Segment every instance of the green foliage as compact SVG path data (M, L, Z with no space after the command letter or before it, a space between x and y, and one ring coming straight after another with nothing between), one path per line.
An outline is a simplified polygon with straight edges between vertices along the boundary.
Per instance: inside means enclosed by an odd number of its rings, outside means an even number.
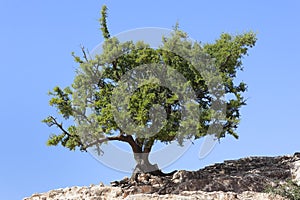
M70 88L68 87L63 90L61 90L58 86L53 89L53 92L49 92L49 95L54 96L49 102L50 106L55 106L58 110L61 115L66 119L67 119L71 116L73 112L71 103L70 95L72 95L72 92Z
M132 135L136 144L144 148L149 147L156 141L167 143L176 140L180 144L186 139L198 139L208 134L208 129L217 114L212 108L213 102L225 95L231 96L226 100L226 115L222 122L222 132L216 137L221 138L228 134L238 138L236 131L240 118L240 108L246 104L242 94L247 88L244 82L235 84L234 79L237 75L237 71L242 69L242 59L255 44L256 40L255 34L251 32L234 36L227 34L223 34L214 43L202 45L197 42L190 41L186 33L180 30L177 23L173 33L170 37L163 37L161 48L155 49L151 48L142 41L136 42L129 41L122 43L116 38L111 38L106 24L107 8L103 5L100 22L102 33L105 40L103 46L103 53L92 59L87 59L86 53L83 47L83 59L71 53L75 60L79 65L76 76L72 85L64 89L56 87L49 94L54 97L50 100L50 106L56 107L60 115L65 119L75 119L75 125L70 126L67 130L51 116L42 121L50 126L56 126L62 133L50 135L47 145L56 145L60 144L72 150L78 147L83 151L93 145L100 146L107 137L119 135L124 136ZM182 113L185 109L179 96L166 87L160 86L155 78L149 80L149 82L137 88L131 96L128 107L130 115L137 127L153 123L149 111L152 105L160 105L166 113L166 120L157 134L147 138L143 137L135 132L124 132L115 120L113 113L113 106L111 100L114 90L118 85L122 77L129 71L142 65L160 63L172 68L182 75L187 82L179 87L185 91L190 85L195 92L195 101L201 111L197 124L197 132L190 132L189 128L194 122L185 120L186 133L182 135L177 134L181 121ZM201 74L197 69L197 60L190 61L185 58L207 54L214 59L214 64L221 75L217 77ZM218 93L220 85L214 83L221 81L225 88L225 94ZM213 85L214 95L212 97L209 85ZM119 141L125 141L123 137L119 137ZM81 132L89 132L83 136ZM130 77L134 80L134 74ZM195 106L190 103L190 107Z
M266 188L265 192L268 193L269 193L282 196L283 197L285 197L291 200L300 200L300 186L299 186L294 182L291 180L287 180L287 182L283 184L278 186L279 187L272 187L270 186Z
M54 117L50 116L45 119L42 122L46 123L49 127L54 126L55 126L61 130L62 131L61 134L55 135L57 134L51 134L47 142L47 145L50 146L55 146L61 143L61 145L71 150L75 150L77 146L78 147L83 151L86 151L84 144L81 141L81 139L77 133L76 128L75 126L70 126L69 125L68 130L65 130L62 123L58 123L56 119Z
M204 45L204 51L206 52L214 58L217 65L221 74L225 88L226 93L234 94L236 98L232 99L227 102L226 113L227 124L224 127L228 133L232 134L236 139L238 136L234 131L237 127L239 122L240 114L240 110L241 106L246 105L245 101L241 94L241 93L246 91L247 87L245 83L241 82L235 86L234 81L235 76L236 78L237 70L243 70L242 61L243 56L247 55L248 49L253 47L256 42L256 37L253 32L249 32L244 34L233 36L226 33L222 34L218 40L213 44L208 44Z
M110 36L107 26L106 17L107 19L107 8L105 4L102 8L101 12L101 16L102 16L99 21L101 26L101 30L104 38L106 39L110 38Z

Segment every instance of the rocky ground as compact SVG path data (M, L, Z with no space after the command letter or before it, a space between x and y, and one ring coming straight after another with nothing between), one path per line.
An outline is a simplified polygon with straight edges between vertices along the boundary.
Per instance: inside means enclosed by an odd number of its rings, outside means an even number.
M264 157L252 157L235 160L229 160L203 168L197 171L188 171L180 170L171 176L161 177L154 176L147 174L139 174L134 181L126 178L120 181L111 182L111 186L97 185L92 185L88 187L73 187L54 190L40 194L35 194L23 200L48 200L83 199L87 200L122 199L176 199L220 199L224 200L245 199L285 199L282 197L265 193L266 189L271 186L278 187L283 184L288 180L292 180L300 186L300 153L296 153L292 156Z

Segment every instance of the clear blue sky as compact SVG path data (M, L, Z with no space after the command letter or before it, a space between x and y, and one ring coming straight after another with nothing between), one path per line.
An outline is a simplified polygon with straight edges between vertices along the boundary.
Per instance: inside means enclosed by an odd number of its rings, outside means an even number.
M230 136L222 140L206 158L201 160L198 157L199 149L198 142L179 160L164 170L183 169L196 170L206 165L225 160L256 155L275 155L292 154L300 149L299 123L300 101L300 24L300 1L266 1L256 0L245 3L238 1L169 1L102 1L98 0L80 1L65 0L61 1L13 0L8 1L0 0L0 56L1 60L0 67L0 111L1 139L0 189L1 199L16 200L35 193L68 186L97 184L101 181L107 184L111 181L120 179L129 175L111 169L98 162L87 153L72 152L61 147L47 147L45 143L51 130L40 121L50 114L55 114L54 109L48 106L47 92L57 85L66 86L72 82L76 66L70 53L74 51L79 53L81 43L90 50L103 40L98 26L99 11L105 2L109 9L108 25L112 35L131 29L151 26L171 28L178 20L182 29L189 33L192 38L205 42L213 42L222 32L237 33L252 30L258 33L258 41L256 47L250 51L250 55L244 61L245 70L239 75L248 85L248 105L242 109L242 121L238 130L241 139L236 140Z

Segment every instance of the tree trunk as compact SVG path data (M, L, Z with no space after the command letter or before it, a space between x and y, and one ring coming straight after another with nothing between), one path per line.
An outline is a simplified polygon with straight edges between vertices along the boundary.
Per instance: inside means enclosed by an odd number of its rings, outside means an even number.
M149 154L151 151L152 146L154 142L154 140L149 140L144 144L143 145L144 141L139 140L139 138L138 138L134 140L132 136L130 135L124 135L123 133L118 137L116 138L117 140L127 142L131 147L134 154L134 158L137 164L135 168L131 177L131 179L136 180L138 174L144 173L148 173L152 175L159 176L170 176L174 174L177 170L174 171L170 173L164 173L159 169L157 164L151 164L149 161Z
M134 157L136 161L137 164L132 174L131 179L136 180L137 182L137 178L138 174L144 173L148 173L155 176L170 176L174 174L174 173L178 171L176 170L170 173L165 173L163 172L159 169L157 164L151 164L149 160L149 153L134 153Z

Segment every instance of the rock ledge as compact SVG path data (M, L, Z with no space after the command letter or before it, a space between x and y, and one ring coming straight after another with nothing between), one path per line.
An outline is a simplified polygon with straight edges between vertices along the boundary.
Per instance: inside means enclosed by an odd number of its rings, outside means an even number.
M172 176L161 177L153 176L149 174L139 174L134 181L126 177L123 180L111 182L111 186L97 185L92 185L88 187L74 187L52 190L48 192L39 194L35 194L23 200L63 200L67 199L71 200L80 199L90 200L123 199L141 200L154 199L160 200L167 199L218 199L223 200L252 199L276 199L280 200L285 198L275 195L264 193L267 187L277 187L289 180L296 182L300 187L300 153L296 153L292 156L262 157L251 157L234 160L229 160L206 167L197 171L187 171L181 170L177 172Z

